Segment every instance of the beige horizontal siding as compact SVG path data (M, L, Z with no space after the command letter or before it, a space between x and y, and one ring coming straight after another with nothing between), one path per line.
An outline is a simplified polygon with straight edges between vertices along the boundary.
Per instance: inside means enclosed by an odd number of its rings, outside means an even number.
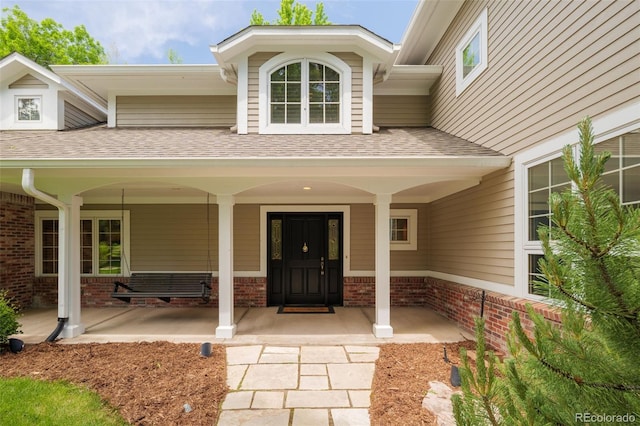
M28 89L35 88L49 88L48 84L38 79L30 74L26 74L26 75L15 81L7 86L11 89L15 89L19 88L24 89L24 88Z
M375 125L382 127L421 127L430 125L430 96L386 95L375 95L373 106L373 121Z
M351 271L375 271L375 207L370 204L354 204L350 206L351 226L350 244L351 248L350 256L351 262ZM418 235L417 250L406 250L401 251L390 250L391 271L423 271L427 269L427 258L429 249L428 238L428 206L424 204L392 204L391 209L418 209Z
M428 265L427 261L428 251L428 228L429 224L428 217L428 206L425 204L392 204L390 209L416 209L418 214L417 233L417 250L391 250L390 255L392 271L422 271L426 270Z
M234 207L234 269L240 271L260 271L260 205L236 204Z
M118 96L116 118L118 127L230 127L236 124L236 96Z
M218 259L217 230L217 205L210 205L209 232L207 227L206 205L202 204L173 205L141 205L125 206L130 212L131 227L130 256L129 260L131 271L200 271L217 270ZM211 257L210 263L208 259L209 253ZM210 242L206 241L209 234Z
M484 178L480 185L431 203L428 212L428 269L431 270L500 283L513 285L514 259L513 249L514 245L513 169L496 172Z
M97 120L78 108L68 102L64 102L64 113L65 129L70 129L86 127L92 125L99 123Z
M336 52L331 54L339 58L343 61L350 67L352 74L351 88L352 100L351 112L352 128L352 133L362 133L363 111L363 61L362 57L354 53L344 52Z
M259 52L249 57L248 62L248 108L247 112L248 118L248 133L258 133L259 129L259 68L266 62L282 52Z
M580 118L588 114L594 118L640 100L638 45L640 12L636 2L627 0L594 2L509 2L484 0L465 3L427 63L444 65L443 75L432 88L432 126L510 155L521 151L574 128ZM486 5L488 9L489 42L488 47L488 68L459 96L455 97L455 59L453 53L458 42Z
M350 206L350 212L351 220L350 226L351 230L350 251L351 270L356 271L370 271L375 270L375 212L373 204L355 204Z

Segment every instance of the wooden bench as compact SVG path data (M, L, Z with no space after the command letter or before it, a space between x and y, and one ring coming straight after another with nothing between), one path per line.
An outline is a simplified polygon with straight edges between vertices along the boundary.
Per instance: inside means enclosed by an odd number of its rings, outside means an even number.
M211 291L211 273L175 273L155 272L153 273L133 273L130 278L127 284L117 281L114 282L114 289L111 297L130 303L131 298L158 298L166 302L170 302L170 298L202 298L205 302L209 302ZM123 292L118 290L123 288Z

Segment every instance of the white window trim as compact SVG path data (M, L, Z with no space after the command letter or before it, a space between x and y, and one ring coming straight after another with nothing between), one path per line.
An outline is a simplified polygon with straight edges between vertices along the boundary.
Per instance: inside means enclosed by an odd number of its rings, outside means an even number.
M579 138L578 132L575 128L516 155L513 160L515 172L514 203L514 222L515 288L515 295L524 298L533 300L548 301L546 298L528 293L528 255L541 253L541 245L528 241L528 168L560 156L562 149L565 145L577 145ZM636 103L601 117L592 121L594 132L594 142L598 143L640 128L640 103Z
M43 106L44 108L43 99L43 95L15 95L15 108L14 106L15 121L18 123L42 123L43 119ZM39 116L39 120L28 120L20 119L19 110L19 101L22 99L35 99L39 100L39 109L40 107Z
M259 67L259 134L351 134L351 111L352 107L351 80L351 69L343 60L327 53L319 52L314 54L304 55L292 53L284 53L277 55ZM340 74L341 80L340 84L341 90L340 97L341 101L340 110L340 123L299 125L295 124L269 124L269 85L271 73L282 66L295 61L314 61L331 67ZM305 81L303 77L303 85Z
M455 50L456 68L456 96L460 95L488 66L488 13L486 7L477 19L473 24L457 46ZM480 34L480 63L465 77L463 77L463 51L475 36L476 34Z
M417 251L418 221L418 213L417 209L390 209L390 219L408 219L408 241L390 241L390 250L395 251Z
M98 210L82 210L80 220L86 219L90 219L94 220L94 243L96 237L95 233L96 219L103 219L112 220L114 219L123 220L122 228L124 243L124 251L122 254L122 268L120 274L100 274L96 272L89 274L81 274L81 276L90 277L107 277L128 276L130 273L130 267L128 259L130 252L130 211ZM41 256L42 248L42 219L58 219L59 215L57 210L38 210L35 214L35 272L36 276L49 277L54 277L58 274L46 274L42 273L42 260ZM94 244L92 257L93 265L93 271L99 271L97 267L98 259L97 253L98 247ZM78 238L82 237L79 234Z

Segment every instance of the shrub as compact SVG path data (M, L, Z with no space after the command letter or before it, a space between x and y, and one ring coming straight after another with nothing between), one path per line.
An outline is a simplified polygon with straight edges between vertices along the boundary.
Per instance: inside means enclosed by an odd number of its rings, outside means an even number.
M3 289L0 292L0 351L2 351L2 347L8 343L9 336L14 334L21 333L20 328L20 324L18 321L19 311L16 305L12 303L8 295L8 291Z

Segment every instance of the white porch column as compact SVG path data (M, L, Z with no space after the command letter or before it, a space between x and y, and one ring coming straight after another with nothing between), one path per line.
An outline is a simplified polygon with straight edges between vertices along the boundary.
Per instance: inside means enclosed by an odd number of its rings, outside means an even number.
M85 328L81 321L81 268L80 264L81 252L80 245L81 241L80 226L80 208L83 202L81 197L73 195L66 198L60 197L66 208L59 210L59 253L58 292L59 318L67 317L68 319L61 333L61 338L72 338L84 333Z
M393 337L393 329L390 324L390 249L389 228L390 214L391 194L376 194L375 203L375 292L375 322L373 326L373 334L378 338L388 338Z
M219 324L216 330L216 338L231 338L235 335L236 329L236 325L234 321L233 248L233 212L234 198L232 194L217 195L219 225L218 237L219 259L219 279L218 283L219 289Z

